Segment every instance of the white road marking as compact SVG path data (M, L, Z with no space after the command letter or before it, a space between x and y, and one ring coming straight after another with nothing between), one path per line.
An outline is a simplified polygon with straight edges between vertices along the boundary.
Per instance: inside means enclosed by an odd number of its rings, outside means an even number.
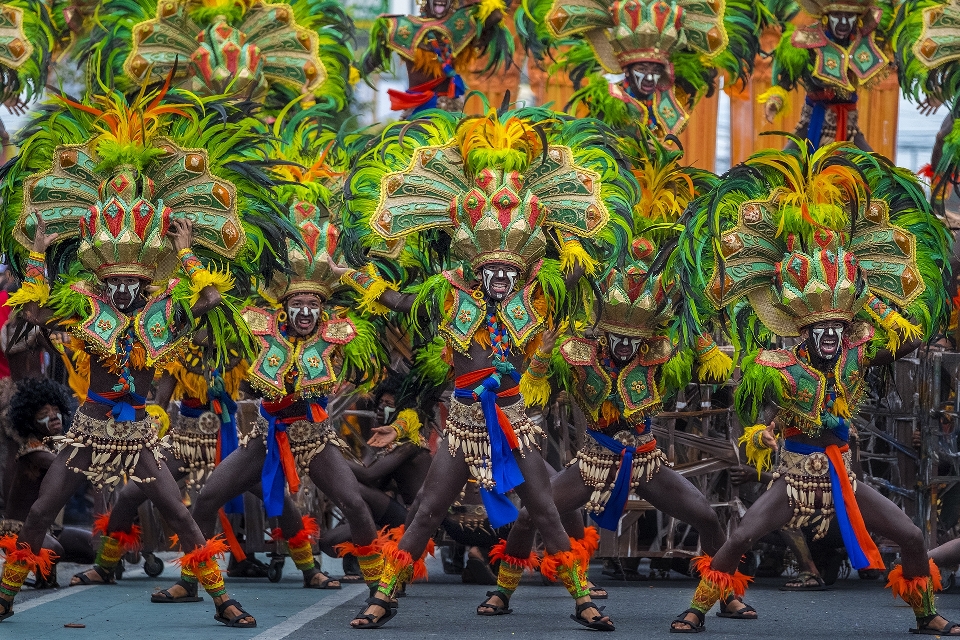
M62 587L42 596L34 598L22 603L15 603L15 613L19 613L84 591L88 589L102 587L99 585L82 585L71 587ZM124 576L131 577L145 575L142 568L126 572ZM111 588L112 585L101 586L105 589Z
M315 619L324 615L333 609L361 594L367 592L368 588L365 584L345 584L339 592L323 597L319 602L291 616L283 622L268 629L254 637L250 640L281 640ZM346 633L347 621L344 621L344 628Z

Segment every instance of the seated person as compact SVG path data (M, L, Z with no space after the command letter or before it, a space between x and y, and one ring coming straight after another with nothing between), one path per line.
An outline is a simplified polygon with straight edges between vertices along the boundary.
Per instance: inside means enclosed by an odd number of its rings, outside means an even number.
M17 534L39 494L41 484L56 455L44 442L48 437L60 435L65 431L64 424L71 416L69 390L56 381L44 378L28 378L18 381L8 411L10 434L18 445L12 479L6 498L5 518L0 522L0 536L10 533ZM61 532L59 539L47 534L42 547L52 550L59 558L90 562L93 557L90 532L68 527ZM39 575L35 583L36 588L57 587L55 564L53 571L45 581Z

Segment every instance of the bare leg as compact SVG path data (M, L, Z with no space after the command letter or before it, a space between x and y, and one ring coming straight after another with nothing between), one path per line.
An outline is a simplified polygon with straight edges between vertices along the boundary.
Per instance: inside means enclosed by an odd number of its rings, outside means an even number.
M553 492L544 491L550 484L550 478L546 467L539 455L529 455L522 457L515 451L515 456L525 479L524 483L517 487L516 491L532 518L533 524L540 531L547 553L555 554L571 550L570 541L563 528ZM602 615L596 607L584 609L578 616L589 622L611 622L610 617ZM589 594L576 598L576 605L592 602ZM583 504L589 495L578 504Z
M712 569L733 575L737 569L742 555L752 548L757 541L765 535L783 527L792 519L793 511L789 504L786 491L786 481L781 478L774 482L772 486L747 510L738 527L715 555L711 565ZM699 618L690 612L685 617L686 622L676 621L671 624L673 628L683 629L698 624Z
M904 577L909 578L929 575L929 564L924 542L922 532L899 507L871 487L862 482L857 484L856 499L867 529L888 538L897 544L901 550L901 560ZM947 623L946 619L939 615L927 623L928 628L941 629ZM952 633L942 635L960 635L960 629Z
M935 548L928 552L928 557L932 558L938 566L951 568L956 568L960 561L960 538L957 538Z
M183 549L193 550L206 544L206 538L180 499L180 489L166 465L160 465L154 457L145 453L139 459L136 469L137 475L142 478L156 478L152 482L140 484L147 498L151 500L169 526L177 533ZM226 617L233 617L241 612L232 605L223 612ZM218 605L230 598L225 594L214 598L214 602ZM246 623L256 622L252 616L246 616L240 620Z
M348 466L339 449L328 445L310 462L310 476L316 486L328 496L341 510L350 524L354 542L359 545L364 546L371 544L377 536L377 529L369 507L362 497L359 482Z
M47 532L60 510L84 481L84 476L67 468L66 464L68 456L76 449L68 447L59 453L47 472L41 485L39 496L32 506L18 536L17 545L27 544L33 554L40 554ZM90 449L78 449L71 463L79 468L89 468L92 455ZM12 597L8 598L5 594L0 594L7 610L11 610Z
M429 540L447 514L449 507L458 497L469 476L469 470L461 450L457 448L455 456L451 456L445 442L441 442L432 461L419 495L419 506L413 519L407 527L398 545L400 549L409 553L415 559L421 557ZM383 601L383 605L369 605L363 613L373 615L378 620L386 614L389 601L388 596L378 590L373 597ZM350 623L354 628L363 627L370 623L366 619L356 618Z
M232 499L260 482L262 468L266 455L265 447L262 438L254 438L244 447L238 448L223 460L208 477L193 509L193 517L204 537L208 539L214 536L219 509Z
M638 494L649 502L657 509L692 526L698 531L702 548L707 555L715 556L726 540L726 535L718 520L716 513L705 496L691 483L671 468L664 466L647 481L641 482L637 490Z
M555 476L551 483L551 493L556 507L562 518L564 514L573 514L589 500L592 490L584 484L581 474L577 466L570 466ZM536 528L525 502L523 507L507 538L506 553L511 556L518 557L525 557L529 555L534 545Z
M74 447L68 447L59 453L47 472L41 485L39 497L31 507L30 511L18 537L18 544L25 543L29 545L33 553L38 553L42 546L45 535L59 512L84 481L84 476L67 468L66 461ZM79 468L89 468L92 453L88 449L79 449L70 464Z
M441 444L432 462L421 491L421 500L416 515L399 543L401 549L408 552L415 558L419 558L423 553L429 540L447 514L449 507L458 497L469 476L469 471L462 452L458 449L455 456L451 456L447 447Z
M820 572L813 560L805 535L802 531L794 529L782 529L779 534L793 553L800 568L800 576L787 582L784 586L791 589L817 588L823 584L816 578L820 578Z
M562 519L570 514L577 515L579 510L589 499L593 490L585 485L578 467L574 465L566 468L551 479L552 498ZM535 533L537 528L525 505L509 533L505 550L506 554L515 558L525 558L529 556L535 543ZM501 589L497 589L479 606L480 608L503 607L508 606L505 597L500 597ZM580 536L569 535L571 537L583 537L581 519Z
M127 482L116 494L116 500L111 510L107 532L126 532L131 530L138 514L138 509L147 499L146 495L139 485L133 482ZM90 583L105 583L102 572L92 567L81 574L86 576L86 582L78 574L71 577L70 586ZM164 459L164 464L171 472L174 479L178 482L188 474L178 470L186 464L169 454ZM113 568L111 567L107 570L112 574Z

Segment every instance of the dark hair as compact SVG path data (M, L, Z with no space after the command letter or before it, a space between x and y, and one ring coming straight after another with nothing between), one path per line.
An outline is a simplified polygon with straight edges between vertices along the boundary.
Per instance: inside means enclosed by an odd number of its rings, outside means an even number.
M378 406L384 395L390 395L394 396L395 400L399 400L400 393L403 386L403 378L398 374L392 372L374 389L374 402Z
M12 430L21 437L25 438L38 433L34 418L37 412L44 406L49 404L57 407L61 414L64 424L68 423L71 414L72 398L69 389L55 380L47 378L27 379L18 381L8 411L8 416Z

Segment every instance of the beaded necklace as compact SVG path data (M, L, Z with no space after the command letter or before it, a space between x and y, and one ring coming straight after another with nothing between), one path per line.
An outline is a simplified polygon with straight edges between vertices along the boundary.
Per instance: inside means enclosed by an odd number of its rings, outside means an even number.
M508 357L511 351L511 346L510 337L505 327L501 327L497 319L495 312L490 312L487 317L487 328L489 332L491 343L493 366L496 370L495 377L499 380L501 375L506 374L510 374L516 370L513 364L509 361Z
M118 342L121 353L117 354L120 358L117 366L120 370L118 376L118 383L112 387L112 391L120 393L136 393L135 381L130 368L130 359L133 347L134 334L131 327Z

